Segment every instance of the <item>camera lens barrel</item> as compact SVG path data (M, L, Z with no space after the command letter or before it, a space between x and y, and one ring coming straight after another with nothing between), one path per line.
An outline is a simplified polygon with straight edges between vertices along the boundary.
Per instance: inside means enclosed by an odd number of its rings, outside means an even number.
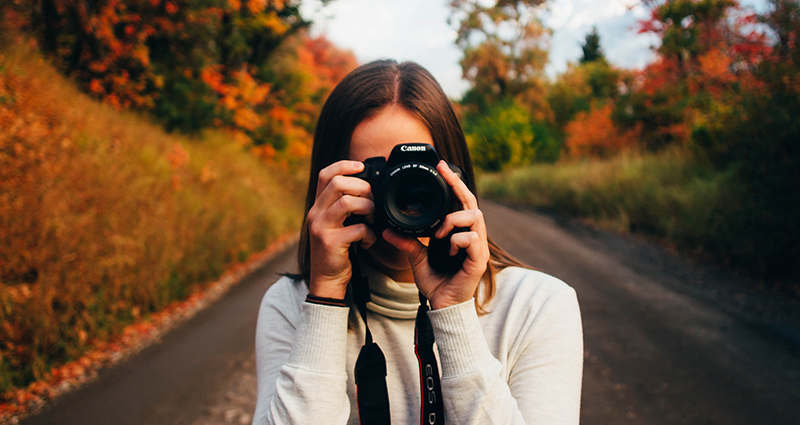
M450 211L452 201L452 193L447 183L433 166L419 162L406 162L398 165L386 172L383 188L383 210L387 221L387 225L401 233L418 236L431 236L444 218Z

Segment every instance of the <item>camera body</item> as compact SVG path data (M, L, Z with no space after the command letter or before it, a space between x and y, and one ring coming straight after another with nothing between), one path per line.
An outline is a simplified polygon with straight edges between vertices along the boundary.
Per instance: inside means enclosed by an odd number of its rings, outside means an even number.
M460 203L448 184L436 169L440 159L432 145L421 143L407 143L395 146L388 158L374 157L364 161L365 166L363 171L352 176L362 179L370 183L375 204L374 221L370 228L379 236L385 228L390 228L401 234L416 237L431 237L427 248L428 262L432 269L443 275L453 275L459 270L467 256L465 249L459 249L455 256L449 255L451 235L468 229L454 228L447 237L440 239L432 237L447 215L460 209ZM463 182L464 178L463 171L455 164L447 164ZM351 216L345 221L345 225L363 221L363 217Z
M388 158L380 157L367 158L364 162L365 167L362 172L352 175L368 182L371 186L375 207L373 230L378 234L386 228L390 228L401 234L418 237L427 237L432 236L448 214L459 209L459 202L448 184L436 169L440 159L432 145L423 143L407 143L395 146ZM463 180L463 172L457 165L447 164Z

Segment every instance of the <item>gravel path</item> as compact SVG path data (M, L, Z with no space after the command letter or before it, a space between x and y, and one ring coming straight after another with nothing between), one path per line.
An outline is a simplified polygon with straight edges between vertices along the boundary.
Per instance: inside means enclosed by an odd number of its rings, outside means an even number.
M585 363L581 419L583 424L779 424L800 423L800 300L796 295L694 262L638 238L615 236L572 221L483 201L490 234L501 245L526 262L560 278L576 288L582 312L585 338ZM23 424L125 424L175 425L246 424L252 421L256 392L253 346L256 314L261 297L278 272L293 270L294 251L290 248L184 325L165 336L162 343L144 350L129 361L100 373L98 379Z

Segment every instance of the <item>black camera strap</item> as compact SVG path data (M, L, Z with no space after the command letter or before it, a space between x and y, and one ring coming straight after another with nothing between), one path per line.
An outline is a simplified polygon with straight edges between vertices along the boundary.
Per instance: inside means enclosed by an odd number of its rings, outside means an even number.
M361 349L355 365L355 380L357 388L357 399L360 423L372 425L387 425L391 424L388 393L386 381L387 369L385 356L373 339L367 321L367 303L371 300L368 279L361 274L355 246L350 247L350 257L352 272L351 284L355 303L365 325L365 344ZM421 408L420 418L421 424L438 425L444 424L444 410L437 362L433 350L434 336L431 324L427 315L428 307L427 299L419 293L420 304L415 321L415 352L420 368Z
M418 360L420 371L421 403L421 424L444 424L444 411L438 366L433 350L434 336L433 329L427 314L428 309L428 301L423 294L419 293L420 304L415 321L415 353Z
M366 329L365 344L361 349L355 365L355 380L357 388L357 399L360 422L364 424L387 425L391 424L390 417L388 393L386 381L387 370L385 357L378 345L373 340L367 321L367 304L371 299L367 278L361 274L355 246L351 244L350 251L350 259L352 270L351 284L355 303L363 320Z

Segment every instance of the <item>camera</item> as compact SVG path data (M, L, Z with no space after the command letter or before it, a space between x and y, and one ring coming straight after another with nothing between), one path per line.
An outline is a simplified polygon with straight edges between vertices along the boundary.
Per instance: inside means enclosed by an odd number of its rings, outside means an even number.
M450 238L438 239L432 237L445 218L450 213L460 209L460 203L448 184L436 169L440 159L432 145L423 143L404 143L394 147L388 158L380 157L367 158L364 162L364 171L350 176L365 180L370 184L375 204L374 221L371 227L378 235L386 228L390 228L401 234L417 237L431 237L428 252L429 262L434 270L446 274L451 274L458 270L467 253L462 249L455 257L449 256ZM454 164L447 164L463 182L464 178L462 170ZM345 224L362 221L363 218L351 217ZM453 233L465 230L456 228Z
M395 146L388 158L380 157L367 158L364 162L364 171L350 176L365 180L371 185L375 206L373 230L379 232L388 227L402 234L419 237L432 236L447 214L458 209L458 201L447 183L436 169L440 157L431 145L422 143L408 143ZM449 164L451 169L463 180L463 173L459 167Z

